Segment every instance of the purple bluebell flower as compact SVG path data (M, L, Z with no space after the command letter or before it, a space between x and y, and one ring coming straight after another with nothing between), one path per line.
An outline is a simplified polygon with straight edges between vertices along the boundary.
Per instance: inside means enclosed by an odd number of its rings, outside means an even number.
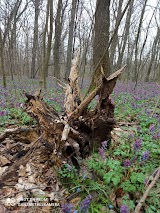
M88 177L87 176L85 173L83 176L83 180L84 180Z
M156 114L153 115L154 118L158 118L159 116Z
M137 139L133 145L136 151L137 151L141 148L142 144L142 139Z
M105 151L106 150L107 150L108 145L107 141L103 141L102 143L101 141L102 147Z
M141 160L143 161L147 161L149 157L150 153L149 151L146 151L142 153Z
M62 204L61 206L63 213L72 213L73 211L73 206L69 203L64 203L66 204Z
M81 188L79 186L76 191L78 194L81 190Z
M72 171L72 166L68 164L68 170L71 171Z
M132 103L132 108L137 108L137 105L134 103Z
M100 151L98 152L102 159L105 160L106 159L104 151L102 148L97 149Z
M129 210L127 205L122 205L120 209L120 213L129 213Z
M155 130L155 125L153 123L149 128L150 132L154 132Z
M5 116L6 115L6 111L2 110L1 112L0 110L0 116Z
M92 199L91 195L89 195L83 200L82 201L80 205L80 212L83 213L88 213L88 210Z
M109 209L113 209L114 208L113 205L110 204L108 207Z
M123 164L124 167L128 167L131 166L131 163L129 159L126 159Z
M158 139L157 135L153 135L152 138L153 140L157 140Z

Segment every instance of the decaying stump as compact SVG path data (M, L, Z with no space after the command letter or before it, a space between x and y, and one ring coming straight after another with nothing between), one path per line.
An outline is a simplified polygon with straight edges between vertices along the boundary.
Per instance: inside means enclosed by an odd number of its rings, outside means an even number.
M20 177L20 166L24 168L29 163L35 166L40 167L39 174L35 172L38 175L33 178L40 176L45 180L46 171L51 167L59 168L66 163L73 165L79 170L80 168L79 159L84 158L90 154L93 148L101 146L101 142L105 140L110 140L111 136L111 131L115 123L114 118L114 105L111 100L110 97L116 83L117 78L121 75L125 67L122 68L107 78L104 75L102 69L102 74L99 80L99 84L88 96L83 99L78 84L78 71L79 55L73 61L69 78L65 90L65 101L64 105L65 109L65 114L60 114L53 108L45 103L41 94L41 89L34 94L25 94L27 98L24 109L27 113L36 119L38 123L38 130L34 141L30 141L27 149L20 151L24 151L23 155L16 161L11 164L0 179L1 187L5 186L7 180L14 179L15 183L18 179L18 174ZM95 97L98 96L97 106L93 110L89 110L88 106ZM0 138L1 142L5 137L5 135Z

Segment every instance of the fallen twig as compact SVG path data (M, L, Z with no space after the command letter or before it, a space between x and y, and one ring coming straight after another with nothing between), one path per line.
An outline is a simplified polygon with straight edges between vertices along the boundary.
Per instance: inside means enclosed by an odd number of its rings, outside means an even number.
M150 191L156 183L158 180L160 176L160 166L157 170L157 174L155 176L153 180L147 188L139 202L136 207L134 213L139 213L141 208L147 197Z
M156 110L156 109L158 106L160 99L160 95L159 98L158 98L153 111L151 115L152 116L153 116Z

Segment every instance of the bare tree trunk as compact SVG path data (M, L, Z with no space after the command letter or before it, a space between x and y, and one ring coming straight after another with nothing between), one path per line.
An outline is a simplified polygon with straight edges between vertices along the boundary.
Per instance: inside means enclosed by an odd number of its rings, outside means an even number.
M44 81L46 81L46 75L43 74L44 70L44 62L46 58L47 51L46 48L47 50L46 45L47 47L46 42L46 36L48 31L48 27L49 13L49 1L47 1L46 10L46 17L45 24L43 32L42 43L42 53L43 57L42 62L43 60L42 69L40 69L39 74L39 86L42 88L44 84Z
M149 77L151 72L152 66L154 62L156 54L156 50L158 41L160 36L160 28L157 28L157 34L154 40L152 48L151 57L148 69L146 74L145 81L146 82L150 81L149 80Z
M117 32L121 21L131 1L132 0L128 0L128 1L121 15L121 17L118 22L113 34L109 41L109 30L110 18L109 11L110 1L99 1L97 3L95 18L95 38L97 38L96 42L94 42L93 53L93 61L95 68L93 74L92 81L88 90L87 95L91 90L92 92L94 88L99 82L99 76L100 76L102 72L104 76L108 76L109 71L110 72L109 48L113 40L114 36ZM101 21L98 20L98 17L100 17ZM99 4L101 5L100 9L99 8ZM106 6L106 7L104 10L104 6ZM97 11L98 13L100 15L97 15ZM103 7L101 4L103 3ZM96 54L97 52L97 56L96 58ZM106 17L106 18L103 17L107 16ZM103 25L106 24L106 26ZM102 14L105 13L107 14ZM97 18L97 23L96 21ZM96 35L97 33L97 37ZM95 57L95 61L94 59Z
M35 0L34 4L35 8L35 12L34 27L34 36L33 40L32 55L31 70L31 78L35 78L35 74L36 58L37 53L38 41L38 26L39 10L40 0Z
M2 73L3 81L3 85L6 89L6 76L4 68L4 46L2 36L2 32L0 27L0 68Z
M137 82L136 83L137 85L138 75L138 71L139 73L138 66L138 48L139 40L141 32L141 31L143 20L144 15L146 6L148 0L145 0L143 6L142 10L139 24L138 29L138 30L135 42L135 50L134 55L135 53L135 71L133 80Z
M61 40L62 26L61 14L62 10L62 0L59 0L58 2L58 6L57 11L55 23L55 35L54 50L53 49L54 53L54 75L58 80L60 77L60 63L59 59L60 43Z
M114 62L114 58L116 51L117 44L118 42L118 31L117 31L113 39L110 49L110 59L111 73L113 70ZM118 24L119 20L121 17L122 12L122 8L123 0L119 0L119 2L118 7L116 20L115 27L116 28Z
M26 36L25 47L25 72L23 74L27 75L28 79L30 77L29 72L30 68L29 67L29 40L28 42L29 38L28 32L26 32Z
M73 42L74 26L76 12L76 8L78 0L72 0L71 16L70 20L69 31L68 43L67 52L67 60L66 62L65 77L66 82L67 80L68 79L71 66L72 52Z
M97 7L95 17L95 32L93 48L93 62L94 68L95 68L102 57L105 51L109 46L109 34L110 18L110 14L109 10L110 4L110 0L106 1L106 0L97 1ZM106 77L110 74L110 67L109 54L109 50L108 50L102 60L100 65L95 74L97 77L101 71L101 65L103 69L103 71Z
M49 16L50 14L50 30L48 36L48 41L47 48L44 61L43 72L43 80L45 91L46 89L46 79L48 71L48 65L50 57L51 49L52 36L53 32L53 0L48 0L49 11L47 12L50 12L46 15Z
M124 35L122 47L118 57L117 66L117 68L120 68L121 67L124 54L124 53L126 46L127 40L129 33L131 19L133 8L133 6L134 0L132 0L129 6L126 19L124 31Z
M82 76L81 87L82 89L85 74L86 64L87 59L86 58L87 52L88 42L88 38L87 41L84 37L84 40L83 44L84 42L83 46L82 61L81 65L82 64L81 68L82 66Z

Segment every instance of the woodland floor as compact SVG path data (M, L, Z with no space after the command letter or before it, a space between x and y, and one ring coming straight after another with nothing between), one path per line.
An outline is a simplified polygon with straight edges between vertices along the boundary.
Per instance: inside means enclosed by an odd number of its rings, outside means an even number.
M80 173L78 174L76 169L67 164L63 167L56 171L59 175L59 180L65 190L65 198L62 204L57 202L53 207L48 206L38 207L34 203L44 203L47 196L42 189L32 194L26 194L27 198L20 203L24 204L30 202L31 197L33 206L27 207L14 204L17 193L13 190L6 192L4 188L0 193L0 212L39 212L62 212L67 213L71 212L86 213L96 213L119 212L124 213L133 212L136 206L149 185L156 175L156 171L159 167L160 157L160 103L155 110L156 103L160 93L160 87L155 83L139 83L134 91L134 83L131 82L125 83L118 82L113 92L112 97L116 105L115 112L116 123L112 133L112 141L102 141L102 146L97 153L94 149L91 156L86 159L82 160ZM22 106L25 100L24 91L33 94L38 87L38 80L29 80L25 79L16 79L14 84L10 81L6 90L1 85L0 90L0 133L3 134L4 130L8 128L36 126L36 121L29 117L26 113L22 111ZM63 111L64 94L62 89L54 84L52 79L47 82L47 92L44 96L44 100L58 111ZM160 183L158 180L150 192L142 207L140 212L153 213L160 212ZM10 149L11 145L20 148L25 145L20 142L13 144L9 142L4 143L0 143L0 176L10 163L10 159L3 155L3 151L7 149L12 151L9 155L13 157L17 150ZM96 98L89 104L92 109L96 104ZM85 92L88 82L85 83L83 90ZM10 203L6 206L6 199Z

